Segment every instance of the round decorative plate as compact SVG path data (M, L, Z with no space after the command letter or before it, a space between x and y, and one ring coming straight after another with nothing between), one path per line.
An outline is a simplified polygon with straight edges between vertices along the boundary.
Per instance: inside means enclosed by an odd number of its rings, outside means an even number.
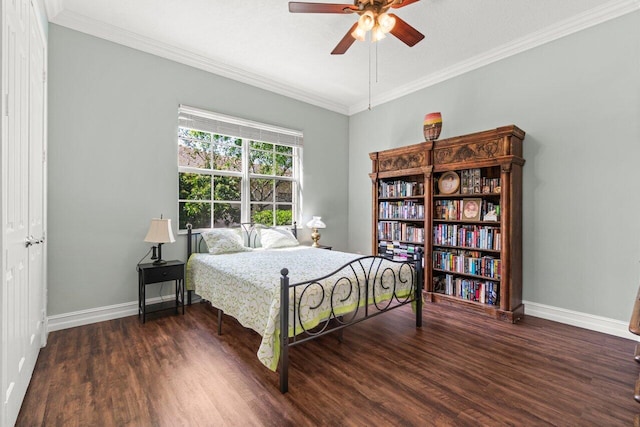
M458 192L460 184L460 179L457 173L453 171L447 171L441 175L438 181L438 187L440 194L450 195Z

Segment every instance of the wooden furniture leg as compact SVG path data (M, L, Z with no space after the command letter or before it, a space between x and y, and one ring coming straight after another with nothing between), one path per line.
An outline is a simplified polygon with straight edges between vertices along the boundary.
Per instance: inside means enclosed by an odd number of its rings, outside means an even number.
M640 335L640 287L639 287L632 312L631 318L629 324L629 331L637 335ZM636 346L636 354L638 354L638 350Z
M636 335L640 335L640 287L639 287L632 312L631 318L629 324L629 331ZM634 399L640 403L640 377L636 381L634 389ZM634 358L636 362L640 363L640 342L636 346L634 354ZM635 419L634 425L640 427L640 415L637 415Z

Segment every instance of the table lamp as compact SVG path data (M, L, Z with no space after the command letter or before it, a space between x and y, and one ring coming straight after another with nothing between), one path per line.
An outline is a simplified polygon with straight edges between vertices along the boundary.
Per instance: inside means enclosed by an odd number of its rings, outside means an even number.
M176 242L172 231L170 219L163 219L161 215L161 218L152 218L149 230L144 240L145 242L158 243L157 247L158 251L156 256L155 245L153 248L153 253L151 259L154 260L153 265L159 265L166 264L166 261L162 259L161 248L163 243L171 243Z
M321 216L313 216L311 220L306 224L307 227L313 229L311 236L313 242L312 247L319 247L318 242L321 236L317 229L321 229L326 228L325 222L321 221Z

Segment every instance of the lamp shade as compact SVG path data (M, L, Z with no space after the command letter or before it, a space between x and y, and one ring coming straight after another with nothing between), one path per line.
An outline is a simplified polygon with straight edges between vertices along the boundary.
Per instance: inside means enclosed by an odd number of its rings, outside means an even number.
M384 33L387 33L391 31L395 25L396 21L394 17L386 13L381 13L378 17L378 23Z
M326 224L322 221L320 216L313 216L312 219L305 225L309 228L315 228L317 229L326 228Z
M358 27L359 27L365 31L365 32L370 30L374 27L375 21L374 13L369 10L366 10L360 17L358 21Z
M158 243L171 243L176 242L172 231L170 219L165 219L153 218L151 222L149 230L144 240L145 242Z

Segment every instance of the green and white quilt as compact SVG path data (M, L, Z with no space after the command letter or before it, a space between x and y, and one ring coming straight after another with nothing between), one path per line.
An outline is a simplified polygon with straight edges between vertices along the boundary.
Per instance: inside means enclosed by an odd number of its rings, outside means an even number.
M282 268L288 268L290 284L308 281L325 276L362 255L303 247L287 248L213 255L209 254L192 254L187 265L187 288L192 289L215 307L238 320L244 327L251 328L263 337L257 354L260 361L271 370L276 370L280 353L279 342L280 279ZM365 304L364 288L359 292L350 285L357 275L362 285L365 274L360 268L355 272L349 268L343 271L336 277L328 278L309 288L303 294L299 288L296 293L295 334L302 332L301 324L308 329L314 327L331 315L344 315ZM395 294L399 299L411 294L413 272L406 265L401 270L398 263L377 259L377 263L370 275L385 278L370 286L367 303L378 302L390 299ZM294 324L293 305L290 303L289 336L294 335ZM388 267L397 272L381 274ZM342 277L332 294L333 285ZM292 302L294 293L290 290L290 300ZM364 270L371 268L369 260ZM399 270L401 280L397 280Z

